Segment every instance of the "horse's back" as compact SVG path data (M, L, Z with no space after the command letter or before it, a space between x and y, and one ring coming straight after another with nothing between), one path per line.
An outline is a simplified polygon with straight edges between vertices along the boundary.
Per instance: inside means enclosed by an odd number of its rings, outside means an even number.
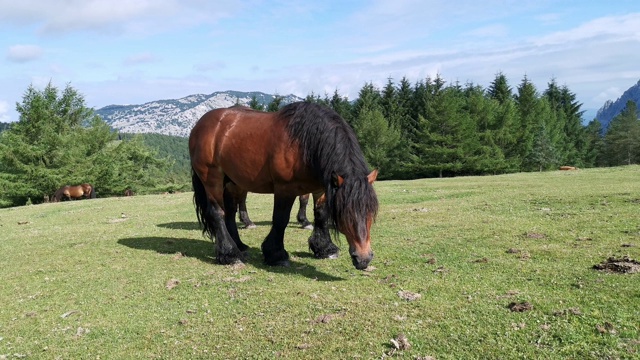
M276 113L262 112L240 107L213 110L203 115L191 131L189 146L192 166L198 175L205 176L213 169L225 175L238 185L251 192L262 193L273 193L281 183L290 182L301 173L301 160L296 147L291 141L286 128L287 122ZM310 177L305 172L302 177ZM299 190L303 193L310 190Z

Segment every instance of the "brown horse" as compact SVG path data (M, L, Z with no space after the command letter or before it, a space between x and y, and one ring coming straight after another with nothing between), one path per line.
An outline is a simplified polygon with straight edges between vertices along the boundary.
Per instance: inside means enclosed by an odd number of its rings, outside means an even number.
M55 202L65 201L84 198L87 199L96 199L96 194L92 185L87 183L72 186L68 185L63 186L56 191L52 197L52 201Z
M265 261L269 265L289 266L289 256L284 247L284 233L289 221L292 206L297 196L312 193L317 200L314 210L314 229L308 245L316 258L335 258L340 249L331 241L329 226L346 236L353 265L358 269L365 269L373 257L371 246L370 229L378 209L378 200L372 185L377 176L377 170L369 171L353 130L337 113L328 107L306 102L299 102L284 106L280 111L273 113L260 112L241 107L213 110L205 114L195 125L190 134L189 146L193 176L194 200L198 221L203 227L203 232L215 240L217 262L224 264L239 262L248 248L240 239L235 220L239 194L249 192L274 194L274 201L271 230L261 246Z
M124 196L128 197L130 196L134 196L135 193L130 189L126 189L124 192Z
M296 218L301 227L305 229L309 230L313 229L313 226L306 216L306 210L309 200L310 194L299 195L299 209ZM247 195L242 193L238 198L239 202L238 207L239 219L244 225L245 229L252 229L257 227L251 220L248 215L248 212L246 206L246 199Z

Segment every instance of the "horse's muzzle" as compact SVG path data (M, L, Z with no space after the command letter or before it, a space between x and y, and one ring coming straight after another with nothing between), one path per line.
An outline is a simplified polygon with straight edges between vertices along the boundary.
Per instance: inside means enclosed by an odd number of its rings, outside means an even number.
M373 252L369 252L367 255L363 256L355 253L351 253L352 262L355 268L359 270L363 270L367 268L374 255Z

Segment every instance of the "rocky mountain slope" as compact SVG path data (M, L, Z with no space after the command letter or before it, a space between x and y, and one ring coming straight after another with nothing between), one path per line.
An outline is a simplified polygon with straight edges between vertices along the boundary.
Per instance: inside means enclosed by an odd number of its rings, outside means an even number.
M161 134L188 137L191 129L197 120L207 111L218 108L228 107L238 104L247 106L253 97L266 107L276 96L259 92L247 92L226 91L217 92L207 95L203 94L191 95L180 99L160 100L138 105L110 105L96 110L97 114L101 116L111 127L123 133L157 133ZM304 100L294 95L283 96L283 104Z
M597 112L596 118L602 125L602 129L606 131L611 120L620 113L626 106L627 101L631 100L640 106L640 79L636 84L628 89L615 101L608 100Z

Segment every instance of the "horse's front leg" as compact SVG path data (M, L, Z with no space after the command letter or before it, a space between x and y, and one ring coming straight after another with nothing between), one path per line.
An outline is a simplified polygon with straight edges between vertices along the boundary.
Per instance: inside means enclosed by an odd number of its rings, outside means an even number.
M292 207L296 197L287 195L274 195L274 205L272 219L272 227L270 232L265 239L261 246L266 265L277 266L289 266L289 256L284 247L284 234L290 218Z
M325 258L334 259L338 258L339 252L339 248L332 242L330 232L328 226L328 212L329 210L325 201L324 193L317 194L313 193L314 205L314 222L312 234L308 240L309 247L316 258L323 259Z

